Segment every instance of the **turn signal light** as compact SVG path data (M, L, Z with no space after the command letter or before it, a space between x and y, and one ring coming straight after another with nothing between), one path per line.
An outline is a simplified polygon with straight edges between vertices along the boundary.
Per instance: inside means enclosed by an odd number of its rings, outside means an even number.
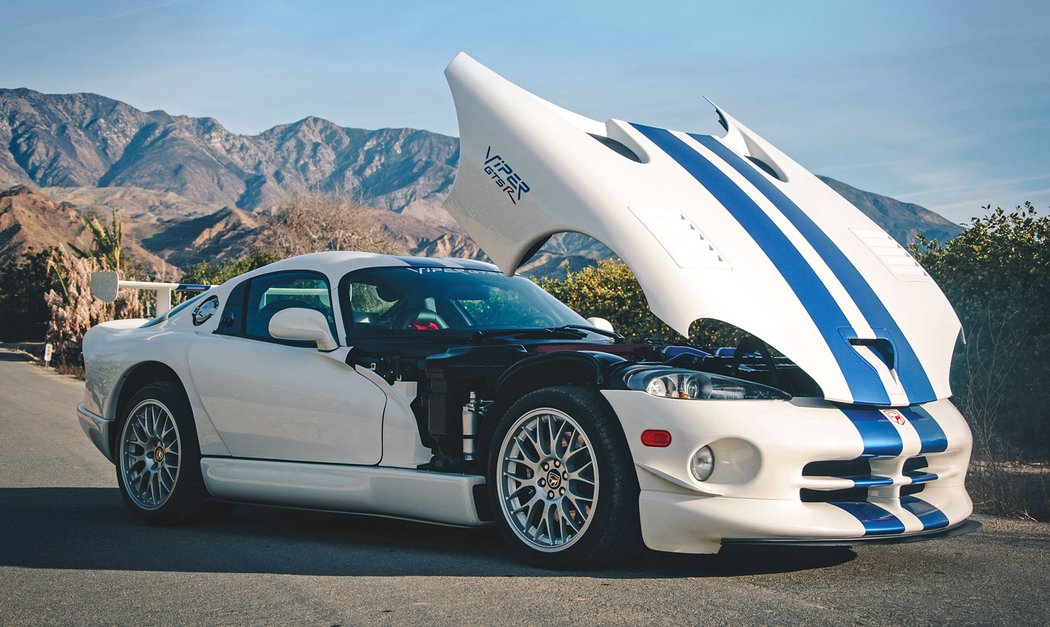
M665 430L650 430L642 431L641 437L641 441L645 446L652 447L659 447L661 448L669 446L672 440L671 434Z

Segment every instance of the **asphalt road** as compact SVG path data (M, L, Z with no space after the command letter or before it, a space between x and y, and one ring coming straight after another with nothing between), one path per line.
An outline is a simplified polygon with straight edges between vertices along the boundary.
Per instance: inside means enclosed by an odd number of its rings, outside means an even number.
M13 353L0 351L0 624L278 624L325 625L373 623L408 624L697 624L701 623L866 624L1046 624L1050 618L1050 525L982 518L985 530L961 538L900 545L831 550L798 549L695 556L649 553L627 567L603 572L567 574L530 569L511 561L493 530L462 530L362 517L241 506L223 522L183 528L150 528L139 523L126 511L116 488L113 468L84 437L73 414L83 383L48 372Z

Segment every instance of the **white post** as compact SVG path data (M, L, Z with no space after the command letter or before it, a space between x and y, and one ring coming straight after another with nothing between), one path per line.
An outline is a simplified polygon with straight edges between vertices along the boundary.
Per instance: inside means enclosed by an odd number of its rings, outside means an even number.
M156 288L156 315L159 316L167 312L171 309L172 287L166 286Z

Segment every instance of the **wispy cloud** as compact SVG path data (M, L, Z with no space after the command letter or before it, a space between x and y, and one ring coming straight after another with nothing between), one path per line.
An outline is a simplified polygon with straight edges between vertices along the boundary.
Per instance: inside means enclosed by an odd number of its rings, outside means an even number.
M77 25L114 21L180 4L183 0L166 0L162 2L143 6L132 6L102 15L86 15L82 17L28 25L20 30L28 32L34 32L65 28Z
M993 179L965 185L958 185L935 188L897 195L897 198L904 200L937 194L945 194L956 193L1008 186L1012 186L1023 183L1045 180L1050 180L1050 174L1039 176L997 180ZM1034 193L1043 193L1038 191Z

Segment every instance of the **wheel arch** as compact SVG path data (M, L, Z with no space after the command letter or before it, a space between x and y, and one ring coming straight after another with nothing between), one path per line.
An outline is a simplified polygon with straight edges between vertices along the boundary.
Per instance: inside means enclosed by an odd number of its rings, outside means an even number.
M111 406L109 418L113 420L115 425L120 420L128 402L135 393L146 384L156 381L170 381L176 384L188 407L189 403L186 387L176 371L165 363L157 361L145 361L137 364L128 369L122 376L115 390L115 401ZM110 448L115 452L117 433L119 429L111 429L110 438Z
M573 385L599 388L606 384L610 370L616 365L626 360L618 356L598 351L580 351L562 350L532 356L517 362L507 369L498 379L496 385L496 397L519 396L530 391L546 387L565 385Z
M496 425L502 416L516 400L533 391L551 387L572 386L600 389L608 385L614 368L627 361L618 356L598 351L575 351L565 350L535 355L517 362L510 367L498 378L494 390L494 402L487 412L479 434L479 454L483 459L487 454Z

